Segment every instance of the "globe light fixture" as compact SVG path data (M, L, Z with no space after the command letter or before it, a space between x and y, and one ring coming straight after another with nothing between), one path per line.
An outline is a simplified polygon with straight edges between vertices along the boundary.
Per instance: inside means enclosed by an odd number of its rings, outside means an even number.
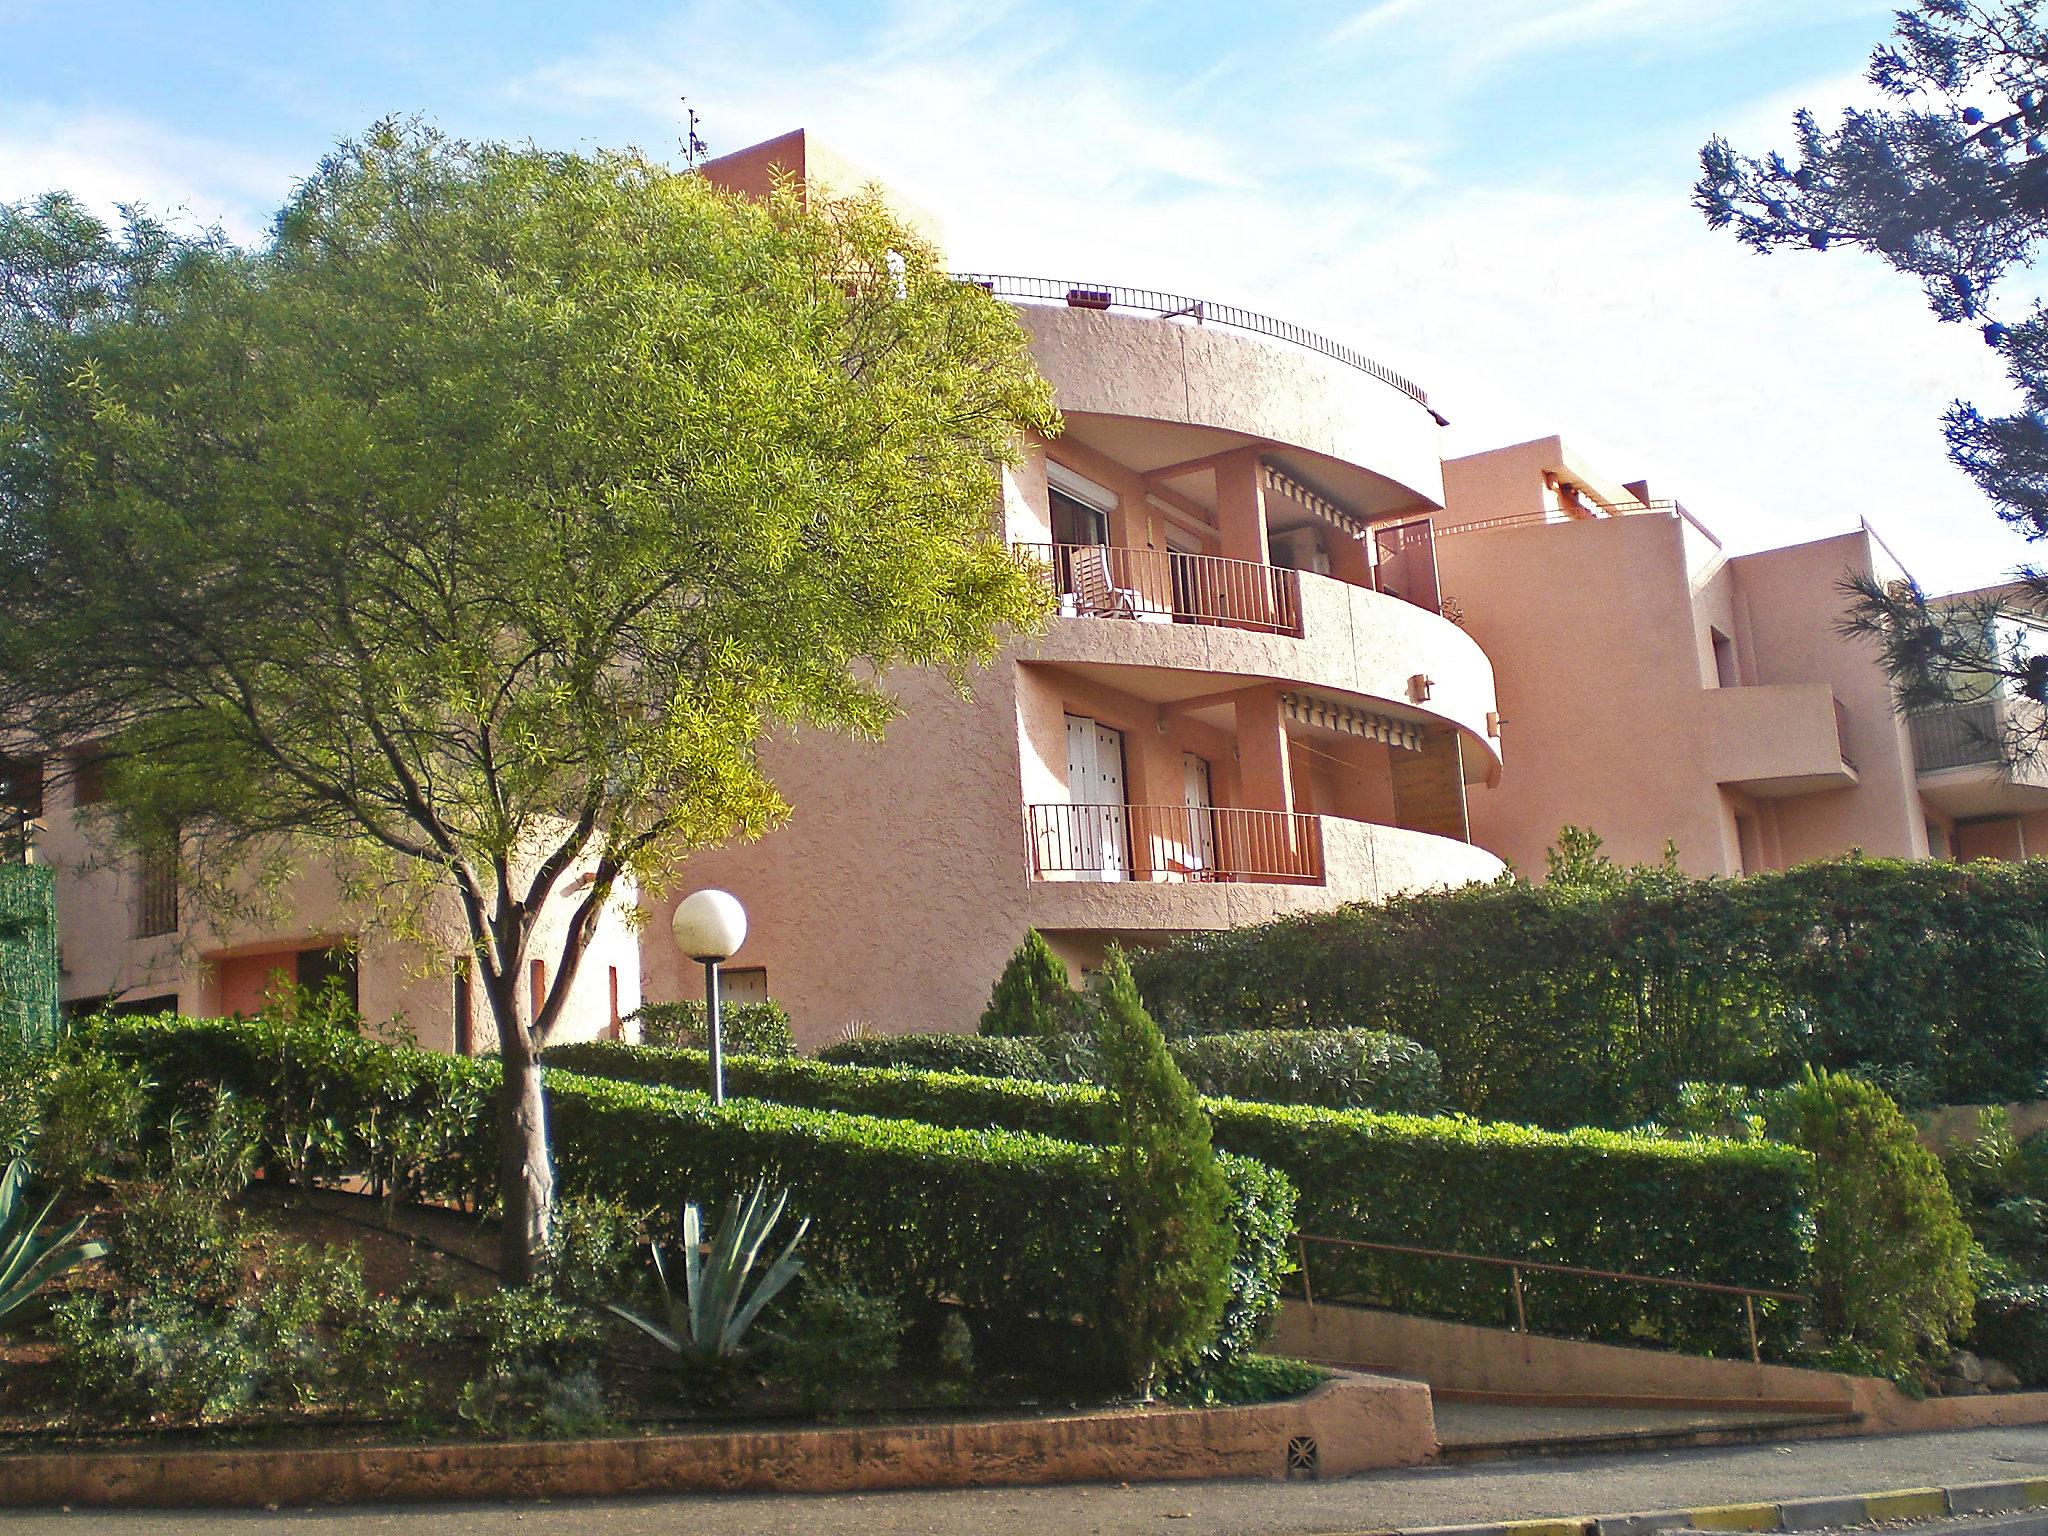
M713 1103L724 1104L723 1060L719 966L743 944L748 927L744 906L731 893L718 889L702 889L691 894L678 905L672 920L672 935L681 953L704 966L707 1024Z

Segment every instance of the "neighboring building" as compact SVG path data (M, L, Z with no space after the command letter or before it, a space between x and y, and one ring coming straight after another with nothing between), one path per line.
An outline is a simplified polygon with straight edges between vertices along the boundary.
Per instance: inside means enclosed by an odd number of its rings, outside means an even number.
M242 901L246 914L209 918L180 890L174 863L115 851L93 824L102 784L88 756L56 773L14 773L16 806L33 828L29 858L55 870L61 998L67 1012L84 1013L105 1005L138 1012L178 1011L201 1016L255 1012L280 982L308 986L338 981L371 1021L395 1021L423 1046L466 1053L494 1049L495 1035L486 999L441 957L466 948L465 928L452 892L429 898L421 923L434 942L425 947L364 926L330 870L315 867L291 879L282 890ZM570 993L571 1038L607 1034L640 1003L639 941L631 920L638 893L630 889L606 912ZM564 895L543 909L537 951L555 954L575 898ZM532 992L544 992L550 960L535 960L527 981Z
M1345 347L1269 317L1167 294L1056 280L972 277L1016 308L1067 424L1004 477L999 527L1045 580L1056 611L1043 634L1013 642L963 695L938 675L907 669L889 678L903 714L876 744L811 732L781 733L762 745L761 762L795 809L791 824L756 843L693 855L669 892L625 896L640 910L609 912L571 1003L568 1036L612 1033L639 1002L698 996L700 978L667 941L674 903L691 888L724 885L748 905L751 934L727 972L732 997L775 996L811 1048L857 1022L884 1030L970 1028L1024 928L1037 926L1077 971L1094 967L1111 940L1136 944L1498 875L1505 859L1535 878L1562 825L1590 826L1620 859L1655 861L1671 841L1688 870L1734 874L1857 849L1883 855L2048 849L2048 785L1965 754L1958 732L1897 719L1874 651L1837 633L1844 575L1903 576L1871 531L1735 558L1679 506L1586 473L1554 438L1442 463L1437 418L1419 388ZM407 944L355 934L332 880L314 871L287 891L279 919L214 931L190 921L163 869L94 858L69 801L95 791L90 772L56 775L48 808L34 773L0 774L18 811L38 820L37 856L56 864L66 1003L114 997L212 1013L254 1008L272 979L346 978L372 1019L400 1013L424 1045L488 1049L483 1000ZM720 184L758 195L786 173L802 191L849 189L861 174L796 133L704 166Z
M1730 558L1713 534L1675 502L1651 500L1646 483L1611 484L1590 473L1555 436L1445 463L1446 511L1434 521L1440 581L1468 630L1493 659L1514 770L1471 802L1474 836L1535 879L1563 825L1590 827L1618 860L1655 862L1672 843L1682 867L1702 875L1758 872L1850 850L1909 859L1945 849L1951 813L1920 795L1911 740L1873 647L1837 629L1849 602L1840 585L1851 574L1889 583L1905 574L1868 526L1833 538Z

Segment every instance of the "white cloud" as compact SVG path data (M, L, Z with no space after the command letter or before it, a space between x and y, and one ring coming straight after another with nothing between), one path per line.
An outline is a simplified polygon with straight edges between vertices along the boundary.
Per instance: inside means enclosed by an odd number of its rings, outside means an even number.
M102 216L112 216L118 204L145 203L156 215L204 226L216 224L244 242L260 235L304 167L242 146L181 134L137 117L111 112L61 113L31 106L0 110L0 201L16 201L54 190L69 190Z
M1755 151L1784 142L1794 104L1830 111L1871 98L1859 75L1844 72L1730 111L1712 125L1665 125L1674 152L1668 181L1604 185L1596 166L1562 166L1545 182L1491 182L1446 173L1443 150L1424 141L1361 136L1359 119L1274 76L1265 121L1249 121L1092 60L1057 23L956 34L949 0L898 8L874 49L819 56L783 32L787 13L769 11L750 22L768 41L751 47L701 13L672 37L624 39L562 62L526 88L660 121L686 89L707 114L721 151L804 124L942 217L957 266L1156 286L1259 307L1350 341L1424 384L1454 422L1445 446L1453 454L1560 431L1614 479L1646 477L1683 500L1739 550L1834 534L1868 516L1931 586L1978 585L2025 558L1943 452L1938 417L1956 394L1996 407L2005 397L1993 356L1972 333L1934 323L1914 285L1853 252L1759 257L1707 228L1688 204L1689 150L1718 125ZM1556 0L1539 8L1488 0L1455 10L1383 0L1340 25L1341 33L1434 42L1504 33L1515 50L1560 44L1590 28L1665 41L1769 22L1763 0Z

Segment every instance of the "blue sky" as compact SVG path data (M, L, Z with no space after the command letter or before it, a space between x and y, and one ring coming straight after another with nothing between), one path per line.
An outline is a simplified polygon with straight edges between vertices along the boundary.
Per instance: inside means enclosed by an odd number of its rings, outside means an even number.
M0 0L0 200L65 185L101 206L136 199L250 236L328 146L386 112L422 112L456 133L677 153L681 95L698 107L713 154L804 125L938 213L959 266L1166 287L1266 309L1351 342L1424 384L1451 419L1449 454L1561 431L1598 470L1679 497L1738 550L1834 533L1867 516L1930 588L1983 584L2028 557L1943 457L1937 417L1956 394L2000 407L2004 384L1975 333L1934 323L1912 285L1853 253L1758 257L1707 231L1687 203L1697 145L1716 129L1755 150L1786 141L1791 108L1867 101L1861 63L1889 25L1889 7L1857 0L1343 0L1279 5L902 0L893 4L243 4Z

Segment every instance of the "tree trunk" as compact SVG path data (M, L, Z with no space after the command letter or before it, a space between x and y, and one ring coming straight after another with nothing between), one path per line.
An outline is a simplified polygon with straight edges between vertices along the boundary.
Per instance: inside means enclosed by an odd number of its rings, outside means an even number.
M501 1010L499 1024L503 1083L500 1100L500 1183L503 1205L500 1257L500 1275L507 1284L520 1285L536 1281L545 1270L550 1244L554 1183L542 1087L542 1069L524 1027L516 1019L516 1004L509 1019Z

